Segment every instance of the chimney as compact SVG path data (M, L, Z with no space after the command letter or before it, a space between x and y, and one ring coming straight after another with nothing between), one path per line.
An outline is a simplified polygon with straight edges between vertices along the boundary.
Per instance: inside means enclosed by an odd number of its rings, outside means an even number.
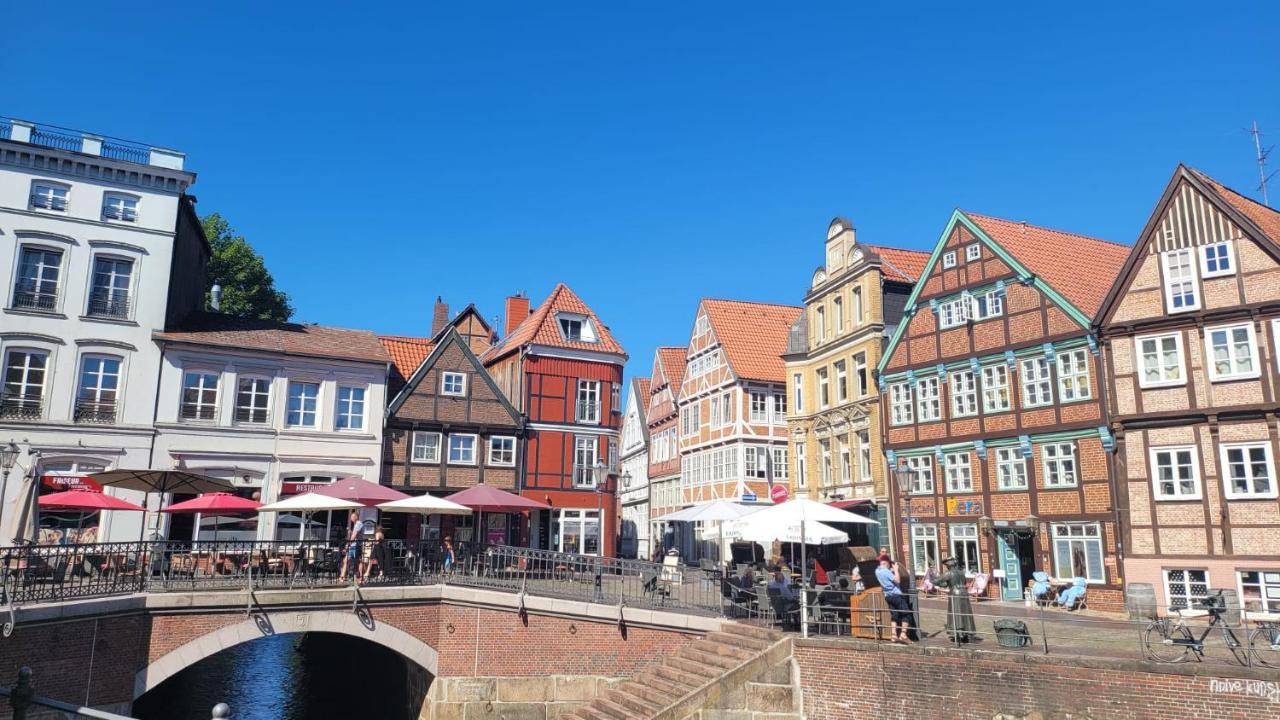
M431 330L431 336L436 337L449 321L449 307L439 295L435 302L434 306Z
M220 311L222 291L222 288L220 284L214 284L211 289L210 296L210 301L211 309L216 312Z
M506 319L504 329L504 337L509 336L520 323L530 315L530 302L522 290L515 295L507 297L505 305Z

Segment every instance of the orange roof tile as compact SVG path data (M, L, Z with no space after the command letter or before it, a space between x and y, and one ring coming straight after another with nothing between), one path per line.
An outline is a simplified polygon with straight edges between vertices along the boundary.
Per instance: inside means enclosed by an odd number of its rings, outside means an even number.
M1280 213L1240 193L1225 186L1198 170L1188 168L1191 172L1215 190L1231 207L1251 221L1274 243L1280 244Z
M650 392L651 382L651 378L648 377L635 378L639 386L639 400L643 402L643 406L647 406L648 398Z
M625 356L625 352L593 310L588 306L564 283L558 283L545 301L507 336L484 355L483 360L489 362L505 355L526 344L534 344L560 348L619 354ZM561 333L555 317L557 311L583 315L589 318L597 335L597 342L590 342L566 340Z
M664 346L657 349L662 370L667 381L670 386L677 389L681 386L686 365L688 351L687 347L680 346L676 347Z
M433 342L427 338L400 336L378 336L379 341L389 354L393 366L391 375L388 379L387 397L394 397L431 352L434 346Z
M1090 318L1095 316L1131 251L1130 246L1063 231L961 211L1006 251Z
M784 365L780 355L785 352L790 328L804 311L803 307L717 299L704 299L702 303L716 337L734 374L739 378L775 382L785 382Z
M155 332L152 337L159 340L304 356L384 363L389 363L391 359L372 331L237 317L220 313L202 312L190 317L175 329Z
M872 245L867 246L883 260L882 271L886 279L910 283L915 283L919 279L930 256L930 252L903 249Z

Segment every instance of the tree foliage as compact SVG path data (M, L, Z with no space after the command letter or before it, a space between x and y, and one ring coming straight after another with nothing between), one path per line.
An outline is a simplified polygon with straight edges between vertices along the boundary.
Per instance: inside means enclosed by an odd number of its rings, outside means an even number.
M241 317L281 321L289 320L294 311L287 294L275 287L274 280L261 257L243 236L238 235L225 219L216 212L202 218L204 233L212 249L205 289L206 302L210 301L210 291L215 283L222 287L221 312Z

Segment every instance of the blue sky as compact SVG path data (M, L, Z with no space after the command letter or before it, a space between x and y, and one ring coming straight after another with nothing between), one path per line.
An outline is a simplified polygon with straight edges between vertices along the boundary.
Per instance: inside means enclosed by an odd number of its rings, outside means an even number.
M930 248L954 206L1131 243L1177 162L1186 162L1243 191L1258 184L1247 125L1256 119L1280 143L1280 2L1214 4L1171 2L1085 4L912 3L907 11L870 3L695 3L621 2L405 3L402 7L271 3L72 3L36 22L21 5L0 9L6 32L0 113L144 141L188 152L201 212L219 211L258 248L304 320L398 334L428 334L434 296L499 316L504 295L522 289L538 302L561 280L594 307L631 354L630 372L647 373L656 345L686 343L697 301L706 296L798 304L822 252L824 227L837 214L851 218L864 242Z

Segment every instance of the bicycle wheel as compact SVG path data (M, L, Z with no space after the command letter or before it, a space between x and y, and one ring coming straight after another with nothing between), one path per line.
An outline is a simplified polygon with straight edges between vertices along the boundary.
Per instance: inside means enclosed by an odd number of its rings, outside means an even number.
M1238 664L1246 667L1250 665L1250 652L1247 640L1243 642L1238 638L1230 627L1224 626L1221 629L1221 633L1224 643L1231 653Z
M1143 644L1149 659L1162 663L1176 663L1184 661L1192 652L1190 645L1193 639L1188 629L1180 624L1176 624L1168 619L1161 619L1150 622L1143 634Z
M1249 649L1254 662L1267 667L1280 668L1280 627L1262 627L1252 631L1249 640Z

